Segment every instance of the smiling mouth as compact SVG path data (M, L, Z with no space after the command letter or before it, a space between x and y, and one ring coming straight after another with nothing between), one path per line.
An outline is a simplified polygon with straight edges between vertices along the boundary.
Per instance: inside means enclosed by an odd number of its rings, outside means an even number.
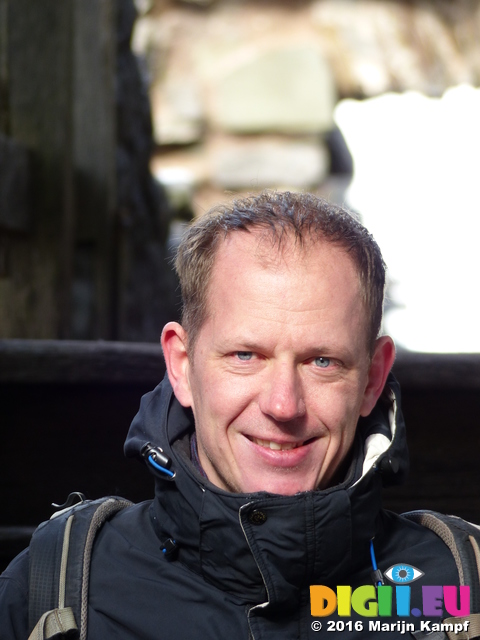
M295 449L304 445L308 444L316 438L311 438L305 441L300 442L280 443L272 441L259 439L254 437L248 437L253 443L265 448L278 451L285 451Z

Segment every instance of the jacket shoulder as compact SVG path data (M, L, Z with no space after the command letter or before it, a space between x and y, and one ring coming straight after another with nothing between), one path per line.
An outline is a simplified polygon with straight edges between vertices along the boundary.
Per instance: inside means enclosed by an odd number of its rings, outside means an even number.
M434 532L443 542L452 554L458 572L459 584L468 585L473 589L472 601L476 603L480 602L480 586L479 582L480 570L480 527L455 516L425 510L423 511L414 511L403 514L404 517Z
M12 561L0 578L0 617L2 621L2 640L13 638L28 637L29 630L44 612L58 605L56 595L61 579L58 569L61 563L62 544L68 531L69 543L69 562L64 566L67 601L73 600L76 604L75 612L80 610L80 591L79 586L84 574L84 550L93 543L96 531L120 510L132 504L119 498L107 498L80 504L65 510L42 524L36 529L29 547ZM75 526L68 529L65 522L75 514Z
M389 564L402 563L408 563L422 570L428 569L431 578L441 580L435 584L450 584L443 579L448 578L458 585L458 573L454 558L449 548L442 539L430 528L405 516L385 510L382 514L382 536L388 550L388 555L394 560Z
M110 496L90 501L84 500L55 513L51 519L41 524L34 533L30 545L29 588L29 626L33 629L44 613L69 608L75 619L81 634L83 629L87 627L86 603L88 599L88 588L91 554L95 539L102 526L117 513L133 503L114 496Z
M0 635L2 640L14 640L28 637L28 594L29 572L29 551L26 549L14 559L0 576L0 609L1 631Z

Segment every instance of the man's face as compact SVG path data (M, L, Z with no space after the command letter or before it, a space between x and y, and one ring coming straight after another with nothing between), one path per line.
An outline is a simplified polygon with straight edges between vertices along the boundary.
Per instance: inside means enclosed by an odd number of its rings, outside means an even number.
M280 251L254 231L232 233L222 244L216 256L208 291L207 317L198 334L193 353L186 359L184 404L192 406L195 419L199 458L210 481L219 487L237 493L264 491L287 495L329 486L337 469L351 448L359 415L368 415L372 406L366 392L369 382L370 357L367 348L366 312L363 305L359 281L353 262L343 250L323 241L300 249L290 242Z

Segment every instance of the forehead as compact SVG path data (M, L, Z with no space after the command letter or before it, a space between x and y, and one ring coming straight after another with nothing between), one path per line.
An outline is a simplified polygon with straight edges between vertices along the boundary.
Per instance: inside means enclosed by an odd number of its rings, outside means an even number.
M215 258L207 293L206 320L219 312L241 315L263 308L262 317L282 313L286 321L295 322L301 318L334 318L338 321L354 316L365 327L366 315L359 275L352 259L343 248L322 239L310 240L301 244L288 235L280 243L260 229L249 232L239 231L230 234L219 246Z
M241 270L281 273L308 272L322 279L327 278L340 271L345 276L345 284L349 283L356 290L361 287L360 277L354 261L344 248L320 237L298 240L292 234L287 232L279 238L268 230L254 229L250 231L237 231L229 234L218 246L212 268L212 279L223 280L228 276L236 275L235 280L242 283Z

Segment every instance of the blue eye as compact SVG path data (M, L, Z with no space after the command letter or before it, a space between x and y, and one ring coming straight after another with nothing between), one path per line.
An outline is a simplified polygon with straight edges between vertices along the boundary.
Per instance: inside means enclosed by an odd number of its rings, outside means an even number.
M385 576L392 582L398 584L405 584L410 583L416 580L424 575L424 573L418 569L410 565L406 564L396 564L391 567L385 572Z
M329 358L322 357L318 357L314 359L315 365L321 368L326 368L330 365L330 361L331 362Z
M238 351L240 352L236 352L237 358L243 361L247 361L252 359L253 355L253 353L252 352L244 351Z

